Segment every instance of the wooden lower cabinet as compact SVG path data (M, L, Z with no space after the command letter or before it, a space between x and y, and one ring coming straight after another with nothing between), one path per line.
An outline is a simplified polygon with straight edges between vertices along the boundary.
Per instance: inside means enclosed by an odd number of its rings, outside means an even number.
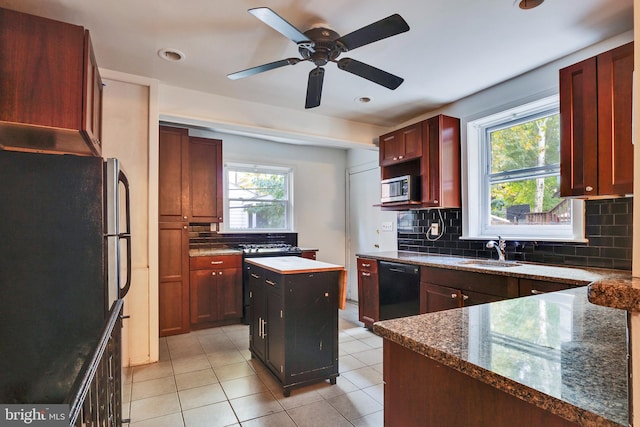
M206 326L212 326L241 321L242 311L241 255L225 255L221 256L190 257L190 322L192 327L196 328Z
M420 313L427 313L450 309L454 308L458 308L462 306L462 294L460 290L443 286L435 285L424 282L420 283Z
M384 425L398 427L431 426L464 427L468 426L517 427L574 427L578 425L562 418L469 376L388 340L384 340L383 348L384 356L383 374L384 380Z
M285 396L289 396L291 388L327 379L334 385L338 374L338 294L339 272L335 271L315 273L281 274L253 265L248 265L250 312L250 349L252 356L263 362L281 384Z
M190 328L189 307L189 259L187 255L189 246L188 227L182 222L159 222L159 287L158 291L159 305L159 335L164 336L189 332Z
M365 258L357 258L358 289L359 320L368 328L372 328L374 322L379 321L379 297L378 274L378 265L377 260Z
M519 281L520 296L527 296L540 294L544 293L564 290L568 289L576 287L568 284L549 281L536 280L530 279L522 279L522 277Z
M520 296L518 278L506 276L421 266L420 298L420 312L425 313L498 301Z
M317 257L317 251L315 250L303 250L300 256L304 258L311 259L315 260Z

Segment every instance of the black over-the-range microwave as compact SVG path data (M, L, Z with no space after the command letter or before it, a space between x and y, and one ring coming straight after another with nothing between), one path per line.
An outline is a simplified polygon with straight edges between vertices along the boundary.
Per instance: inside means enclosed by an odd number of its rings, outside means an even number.
M406 175L397 177L381 180L381 203L420 201L420 181L418 176L410 175Z

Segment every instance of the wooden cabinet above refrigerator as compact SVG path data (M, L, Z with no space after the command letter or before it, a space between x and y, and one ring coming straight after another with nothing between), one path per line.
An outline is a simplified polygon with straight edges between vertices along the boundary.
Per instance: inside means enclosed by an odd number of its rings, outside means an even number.
M89 31L79 26L0 8L0 51L3 55L0 63L0 148L13 150L101 156L101 140L102 83L91 44Z

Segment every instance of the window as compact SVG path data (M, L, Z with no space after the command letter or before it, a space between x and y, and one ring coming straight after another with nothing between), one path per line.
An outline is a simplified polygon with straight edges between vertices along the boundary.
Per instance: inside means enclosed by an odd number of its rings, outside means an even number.
M470 122L467 130L468 142L467 149L468 171L467 191L468 197L466 230L465 237L484 238L499 236L512 239L580 241L584 239L581 201L561 198L559 194L560 182L560 141L558 96L525 105Z
M291 198L292 172L290 168L241 164L225 164L225 204L226 224L225 229L229 231L283 231L292 230L292 203Z

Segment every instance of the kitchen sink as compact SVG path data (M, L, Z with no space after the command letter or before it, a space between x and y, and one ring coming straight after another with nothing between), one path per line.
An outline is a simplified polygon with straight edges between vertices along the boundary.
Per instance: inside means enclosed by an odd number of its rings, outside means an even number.
M461 261L457 264L464 265L469 265L481 267L485 266L486 267L513 267L521 265L517 262L511 261L488 260L483 260L477 259L479 260L473 260Z

